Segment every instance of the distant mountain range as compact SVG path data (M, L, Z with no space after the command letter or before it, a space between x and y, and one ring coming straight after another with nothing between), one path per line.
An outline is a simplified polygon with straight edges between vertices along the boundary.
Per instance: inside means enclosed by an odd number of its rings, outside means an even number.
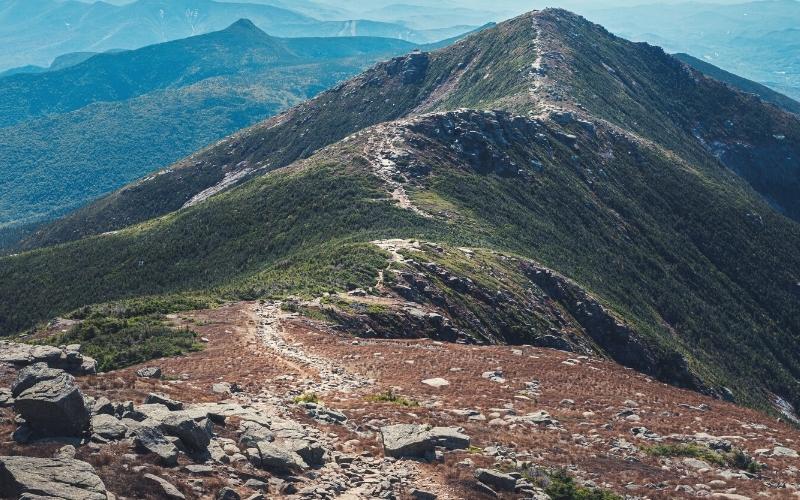
M684 52L745 78L759 82L796 99L800 98L800 0L766 0L729 5L719 5L707 3L683 3L673 4L655 3L634 7L599 10L588 7L583 10L587 16L623 37L638 41L646 41L660 46L671 52Z
M20 225L48 220L178 159L222 137L310 97L381 59L410 50L414 45L400 40L362 37L280 39L269 36L244 19L222 31L120 53L100 54L62 69L0 77L0 228L17 233Z
M0 45L15 48L0 53L0 70L29 65L47 66L59 55L76 52L102 52L113 49L132 49L223 29L240 18L247 18L271 35L280 37L343 36L377 36L426 43L455 36L472 28L453 24L429 31L413 29L401 24L362 20L321 20L291 9L267 4L220 2L209 0L140 0L122 5L112 5L104 2L86 3L69 0L0 0ZM324 15L328 12L321 8L316 15Z

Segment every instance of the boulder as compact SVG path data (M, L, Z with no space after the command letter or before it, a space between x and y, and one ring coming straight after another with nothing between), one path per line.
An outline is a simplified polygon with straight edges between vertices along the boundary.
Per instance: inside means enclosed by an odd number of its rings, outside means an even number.
M13 397L10 389L0 388L0 408L10 407L13 406Z
M92 414L104 414L113 415L115 412L115 407L107 397L101 397L96 400L92 406Z
M340 412L315 403L305 403L304 405L307 415L315 419L326 423L335 424L341 423L347 420L347 416Z
M405 457L416 458L428 458L433 454L435 447L440 446L450 450L468 448L470 444L470 438L457 428L449 427L431 427L426 425L410 424L397 424L381 428L385 455L397 458Z
M162 370L158 367L145 367L137 370L136 375L141 378L147 378L160 379L162 375Z
M94 435L98 436L102 439L109 440L119 440L125 437L129 429L118 419L112 415L104 414L100 414L92 417L91 422L92 431Z
M67 383L74 384L74 378L62 370L51 368L45 363L35 363L22 369L18 372L17 377L11 388L12 397L16 397L26 390L41 382L58 379L62 379Z
M185 446L190 450L196 453L201 453L206 452L212 436L211 425L212 425L208 419L204 419L199 422L193 419L190 415L179 412L168 416L162 420L160 427L163 432L169 435L178 437Z
M445 387L450 385L449 381L443 378L431 378L429 379L422 380L422 383L429 386L437 388Z
M90 419L90 414L85 401L72 376L60 370L49 369L45 364L35 364L20 371L17 381L11 390L15 397L14 409L25 421L34 437L78 437L88 430Z
M236 491L229 487L224 487L218 492L217 496L217 500L239 500L242 498Z
M172 484L166 480L158 476L149 473L142 476L147 480L156 484L161 490L164 496L164 498L172 500L185 500L185 496Z
M64 458L52 459L17 456L15 457L0 457L0 498L28 498L45 497L72 500L104 500L108 498L105 486L90 464L77 460Z
M160 404L164 406L171 411L177 411L183 409L183 403L179 401L174 400L163 394L157 393L149 393L145 400L145 404Z
M452 427L433 427L429 432L430 438L433 442L435 446L440 446L449 450L466 449L470 447L470 437L460 431L460 429Z
M248 448L255 447L258 442L264 441L268 442L274 440L274 433L266 426L256 422L250 421L242 421L239 427L240 438L239 443L242 448Z
M517 479L510 475L493 470L487 469L478 469L475 473L475 478L482 483L487 485L496 490L503 491L514 491L516 487Z
M174 444L168 441L160 430L154 427L143 426L134 431L134 442L137 448L140 452L151 453L155 454L163 465L170 467L177 465L178 450Z
M309 466L298 453L276 444L262 441L256 444L260 458L260 466L265 469L285 472L300 469L307 469Z
M429 435L429 427L415 424L396 424L380 428L384 447L385 456L400 458L406 457L419 458L424 458L435 451L435 446Z
M87 375L96 373L96 360L85 356L80 353L80 345L71 345L59 348L54 346L21 344L12 342L0 341L0 363L8 363L23 367L37 363L44 363L52 368L61 369L77 375Z

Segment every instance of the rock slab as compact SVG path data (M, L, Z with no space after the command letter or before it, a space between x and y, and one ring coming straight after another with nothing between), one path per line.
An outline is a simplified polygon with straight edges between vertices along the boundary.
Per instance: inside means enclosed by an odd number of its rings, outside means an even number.
M19 498L25 495L29 497L33 495L68 500L104 500L108 498L105 486L90 464L79 460L63 458L57 459L52 459L18 456L12 457L0 457L0 498Z

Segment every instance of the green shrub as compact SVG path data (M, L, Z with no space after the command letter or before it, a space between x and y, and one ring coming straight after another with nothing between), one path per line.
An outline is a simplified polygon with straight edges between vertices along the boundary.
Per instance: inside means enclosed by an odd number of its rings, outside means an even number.
M161 315L153 315L138 317L123 317L103 316L95 314L82 321L65 332L46 339L43 343L57 345L77 343L81 344L83 353L98 360L98 371L108 371L122 368L157 358L177 356L202 349L202 345L196 341L196 334L185 328L176 328L166 323Z
M293 398L293 403L298 404L309 403L320 404L321 402L320 398L314 393L308 392Z
M621 500L621 497L610 491L597 488L590 488L577 485L572 477L562 468L547 474L547 483L545 487L545 492L549 495L552 500Z
M370 396L366 399L369 401L376 402L386 402L408 407L415 407L419 406L419 402L394 393L391 388L384 392Z

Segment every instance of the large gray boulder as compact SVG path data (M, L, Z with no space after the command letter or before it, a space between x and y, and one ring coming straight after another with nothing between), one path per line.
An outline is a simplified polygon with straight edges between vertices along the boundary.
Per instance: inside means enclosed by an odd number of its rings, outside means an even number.
M436 447L440 446L450 449L467 449L470 444L470 438L456 428L446 427L431 427L426 425L410 424L396 424L381 428L385 456L400 458L429 458L434 452Z
M135 447L141 452L148 453L152 453L158 457L162 465L169 467L177 466L178 452L177 447L172 443L168 441L160 430L154 427L143 426L133 431Z
M24 498L47 497L68 500L104 500L108 498L105 486L90 464L79 460L63 458L52 459L16 456L14 457L0 457L0 498Z
M479 469L474 473L477 480L500 491L514 491L518 480L512 476L495 470L485 469Z
M165 434L178 437L185 446L193 452L198 453L206 452L212 436L212 426L209 420L205 419L198 421L193 419L191 415L180 412L177 412L162 419L160 427Z
M37 363L21 370L12 389L15 411L23 418L34 437L80 437L88 430L90 422L90 413L83 396L74 382L74 378L61 370L52 369L41 363Z
M309 466L298 453L274 443L264 442L258 442L257 447L261 460L260 464L262 468L279 472L284 472L302 469L307 469Z
M125 437L128 431L127 426L114 416L106 414L99 414L91 418L91 425L93 434L104 440L119 440Z
M0 363L9 363L21 367L43 362L50 367L64 370L77 375L88 375L96 373L96 361L91 358L80 353L81 346L77 344L59 347L43 345L34 345L0 341Z

